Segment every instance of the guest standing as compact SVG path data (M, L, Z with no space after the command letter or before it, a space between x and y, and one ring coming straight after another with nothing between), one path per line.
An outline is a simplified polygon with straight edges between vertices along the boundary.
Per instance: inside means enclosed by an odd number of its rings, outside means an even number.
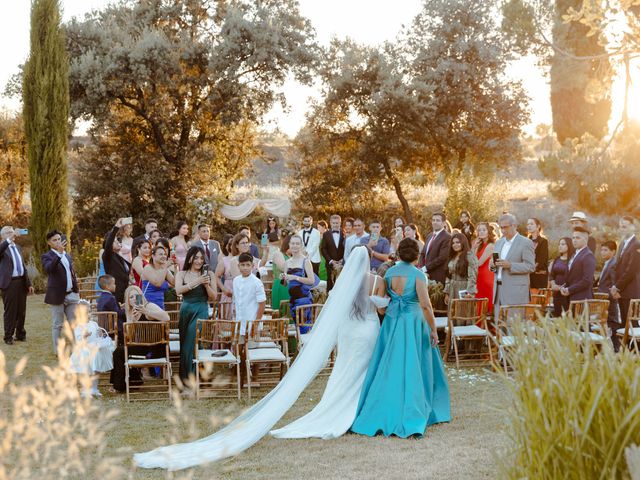
M588 221L586 216L583 212L575 211L569 221L572 227L573 228L580 227L585 229L589 232ZM595 255L596 247L596 240L589 234L588 243L588 247Z
M349 237L353 234L353 228L355 220L353 217L346 217L344 221L344 233L345 239Z
M75 320L75 312L80 299L75 272L71 256L65 252L67 241L58 230L52 230L46 234L47 243L51 249L40 256L44 272L48 275L47 282L47 289L44 301L50 306L52 314L52 330L53 348L56 355L58 351L58 342L61 335L65 318L71 325Z
M422 252L418 267L425 267L429 280L433 280L443 285L443 287L446 280L449 245L451 238L450 233L445 230L446 215L443 212L433 213L431 221L433 231L425 240L425 246Z
M157 220L156 220L152 218L148 218L145 222L144 226L145 232L144 234L137 237L133 240L151 240L151 234L153 231L157 231L158 226L157 228L158 223Z
M345 239L344 235L341 230L341 217L336 214L330 216L331 230L324 233L322 240L322 254L325 260L327 267L327 292L333 288L336 276L343 264L344 257Z
M615 241L609 240L602 243L600 249L600 255L604 262L603 267L597 281L597 288L598 292L608 294L609 304L607 324L609 330L611 334L611 339L615 352L619 351L620 343L620 339L616 333L617 329L622 328L619 322L618 309L619 309L618 302L611 295L610 290L614 283L617 245Z
M149 302L156 305L164 310L164 299L165 291L174 284L174 277L169 268L167 257L168 252L163 245L156 245L152 250L150 263L143 268L142 283L142 289L145 299Z
M114 277L108 274L104 274L98 278L101 293L96 302L97 312L113 312L117 313L117 330L119 339L122 338L123 332L123 324L126 318L124 310L120 305L115 296L116 288L116 282Z
M445 292L445 304L450 305L452 300L460 298L460 292L467 291L462 298L474 298L477 292L478 261L476 256L470 249L467 238L463 233L454 233L451 238L450 247L448 255L448 268L444 292Z
M245 336L248 322L261 319L264 312L266 301L266 296L263 284L255 275L252 275L253 265L253 257L250 253L246 252L239 255L238 262L240 273L233 281L234 297L234 305L236 313L236 318L240 323L240 335Z
M575 249L575 254L569 261L566 285L560 289L561 295L569 297L569 301L589 300L593 298L593 288L596 264L596 260L594 255L588 247L589 231L582 227L575 227L572 236L572 242Z
M298 236L302 239L305 254L307 255L310 260L313 267L313 271L317 275L319 272L321 258L320 253L320 245L321 237L319 231L315 228L313 228L313 219L311 215L305 215L303 218L303 229L298 232Z
M272 233L276 234L279 239L280 237L280 231L276 217L270 216L267 219L266 223L266 227L263 233L268 235Z
M215 272L215 279L217 283L217 287L221 293L219 300L220 304L231 304L233 295L233 280L232 263L234 255L232 254L234 236L230 234L226 234L223 236L222 251L222 256L219 260ZM231 318L234 318L232 312L229 312Z
M477 236L474 240L473 250L478 261L478 268L477 289L476 298L488 298L488 311L493 312L493 294L494 274L489 267L489 265L495 246L495 234L493 226L486 222L480 222L476 227Z
M15 244L15 240L19 234L10 226L4 226L0 232L1 241L0 246L0 288L3 300L4 318L4 342L8 345L13 344L15 335L15 341L26 341L26 335L25 324L27 295L32 295L34 291L29 278L20 248Z
M353 233L345 238L345 247L344 258L345 262L346 262L351 251L355 246L361 244L363 238L367 237L367 233L364 227L364 222L361 218L356 218L353 223Z
M420 251L422 251L425 245L423 241L420 233L417 226L414 224L409 224L404 227L404 238L410 238L415 240L418 244Z
M549 255L548 240L543 234L543 229L542 224L538 218L529 218L527 221L528 238L533 242L535 251L535 271L530 276L530 289L532 294L537 294L540 289L544 289L548 287L548 260Z
M122 226L123 219L119 218L115 225L107 235L104 244L103 259L106 273L114 277L116 282L116 297L119 303L124 303L124 292L130 284L130 277L131 265L123 256L119 255L121 248L121 243L116 237Z
M325 220L319 220L316 227L320 235L320 245L319 249L321 253L320 260L320 265L317 273L320 279L327 282L328 275L327 268L327 264L323 255L322 256L323 246L323 238L325 233L329 230L329 226Z
M144 267L149 264L149 262L151 255L152 246L150 240L140 239L136 239L133 244L132 253L134 257L131 267L131 271L133 279L133 283L132 284L142 288L142 276Z
M119 253L117 254L121 255L130 265L132 261L132 249L133 239L131 235L133 226L129 223L121 226L117 234L121 247Z
M255 259L259 260L260 256L259 249L257 245L251 241L251 228L247 225L242 225L237 232L246 235L250 242L249 247L249 253L251 253Z
M180 337L180 362L179 373L180 379L184 382L195 373L195 366L193 362L196 341L197 319L208 319L208 302L215 300L216 292L211 275L203 272L204 260L204 250L199 247L190 247L185 258L184 269L178 272L176 279L176 293L183 296L183 302L180 309L179 331Z
M189 225L185 221L180 221L176 226L176 233L170 240L176 260L178 266L180 270L184 270L184 264L186 257L187 251L190 245L189 234Z
M381 265L388 260L390 251L390 244L389 240L381 236L381 224L379 220L374 220L369 224L370 231L368 236L361 239L361 244L366 245L371 251L371 258L370 265L371 271L375 273L380 265Z
M288 235L282 239L280 250L276 252L273 258L272 268L274 281L272 287L272 307L275 309L280 309L281 303L283 301L290 302L289 292L287 287L280 279L282 273L286 272L286 263L290 255L289 247L291 236Z
M558 256L553 262L550 268L551 289L553 293L553 316L557 317L561 316L562 312L569 310L569 298L564 296L560 293L560 289L566 285L568 273L568 266L570 258L572 258L575 252L571 238L564 237L559 240L558 247Z
M472 221L471 215L468 210L463 210L460 214L459 220L455 227L457 229L461 231L467 238L469 244L471 244L475 234L476 228Z
M221 249L219 243L215 240L210 239L210 226L205 224L200 224L197 228L197 234L198 238L192 242L192 246L202 247L205 254L205 262L208 266L209 270L215 272L218 264L218 257Z
M623 327L626 323L631 300L640 298L640 243L636 237L636 226L634 222L634 218L629 216L623 216L619 222L619 227L622 239L617 256L617 260L615 268L615 281L610 291L613 298L617 300L620 308L620 314ZM631 325L634 327L638 325Z

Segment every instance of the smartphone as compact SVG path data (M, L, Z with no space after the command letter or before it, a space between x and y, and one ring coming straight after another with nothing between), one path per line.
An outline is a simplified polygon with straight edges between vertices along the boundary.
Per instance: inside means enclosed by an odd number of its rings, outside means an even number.
M18 234L21 235L27 235L28 233L28 229L17 229Z
M379 234L375 233L372 233L371 236L371 240L375 242L377 242L379 238Z
M141 294L136 294L135 300L136 306L142 306L143 303L142 296Z
M499 259L499 254L498 252L494 252L492 255L494 264L499 261L500 257Z
M263 233L261 237L261 245L263 246L267 246L268 244L268 239L269 235L265 233Z
M227 355L227 351L225 350L216 350L215 352L214 350L211 354L212 357L223 357Z
M208 264L204 264L202 268L202 274L206 276L207 274L208 276L209 266Z
M61 242L63 243L67 242L67 235L65 234L61 234Z
M124 217L122 220L122 225L129 225L133 223L133 221L132 217Z
M458 292L459 298L460 299L464 299L468 292L467 290L461 290Z

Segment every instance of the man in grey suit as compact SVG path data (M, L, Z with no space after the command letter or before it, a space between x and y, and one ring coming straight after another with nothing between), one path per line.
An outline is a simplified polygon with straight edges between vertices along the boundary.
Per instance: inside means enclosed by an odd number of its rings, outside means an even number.
M210 226L205 224L200 224L197 228L198 238L191 245L202 248L205 253L205 262L209 267L209 272L215 272L218 261L218 257L221 251L219 243L215 240L210 239Z
M535 249L532 241L517 233L517 218L511 214L504 214L499 219L499 225L503 235L496 243L493 255L498 254L498 259L495 263L491 259L490 266L496 273L494 277L494 302L496 319L501 305L508 305L527 304L530 300L530 282L529 274L535 272Z

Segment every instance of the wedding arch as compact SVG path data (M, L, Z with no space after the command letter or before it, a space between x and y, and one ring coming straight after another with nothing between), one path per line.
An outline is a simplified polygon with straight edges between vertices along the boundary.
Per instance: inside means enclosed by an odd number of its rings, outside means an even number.
M288 217L291 211L291 203L289 199L248 199L236 206L223 204L220 209L220 213L226 218L232 220L240 220L250 215L256 208L260 206L267 212L278 217Z

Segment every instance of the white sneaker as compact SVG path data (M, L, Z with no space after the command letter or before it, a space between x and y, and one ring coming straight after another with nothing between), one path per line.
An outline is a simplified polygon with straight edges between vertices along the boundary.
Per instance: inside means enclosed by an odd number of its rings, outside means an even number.
M95 389L91 389L91 395L97 397L101 397L103 396L100 391L96 388Z

